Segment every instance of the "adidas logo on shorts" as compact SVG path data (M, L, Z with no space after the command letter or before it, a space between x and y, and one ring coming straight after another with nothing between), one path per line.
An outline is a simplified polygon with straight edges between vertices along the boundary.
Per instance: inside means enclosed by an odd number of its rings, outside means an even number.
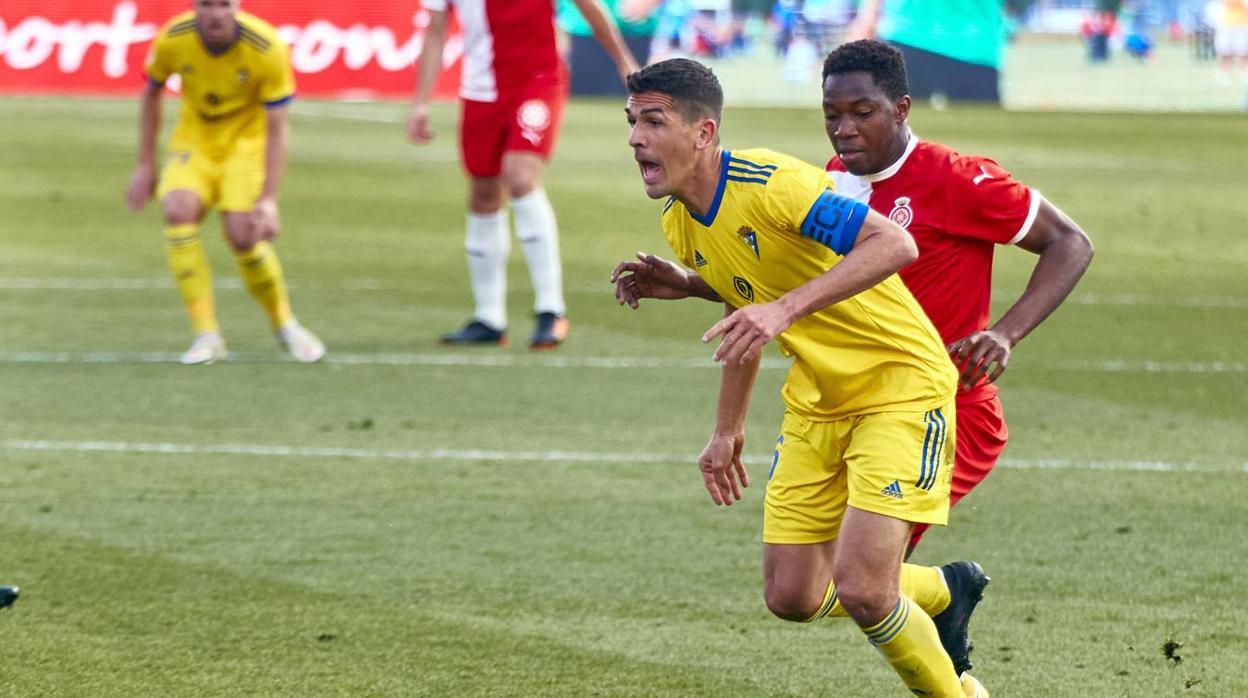
M881 490L881 494L898 499L902 499L903 497L902 491L898 481L894 480L890 485Z

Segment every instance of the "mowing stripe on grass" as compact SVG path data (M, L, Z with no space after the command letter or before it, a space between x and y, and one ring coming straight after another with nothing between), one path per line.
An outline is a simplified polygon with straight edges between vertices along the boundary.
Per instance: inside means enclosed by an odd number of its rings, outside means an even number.
M165 277L125 277L103 278L69 277L0 277L0 290L55 291L128 291L173 290L173 283ZM1194 295L1190 296L1131 293L1106 294L1076 291L1065 302L1071 304L1101 306L1139 306L1232 309L1248 309L1248 297L1225 295ZM416 282L398 282L358 277L335 282L289 281L290 289L368 291L406 291L419 290L420 284ZM568 290L579 293L599 292L606 295L611 293L611 284L604 283L573 285ZM223 277L213 280L217 289L244 290L243 284L237 278ZM1018 293L1015 289L994 289L993 294L998 300L1007 299Z
M12 451L56 451L178 455L238 455L289 458L344 458L369 460L440 461L549 462L637 464L686 464L696 462L696 455L652 452L550 451L451 449L379 449L251 444L196 444L161 442L22 440L0 441L0 449ZM1236 472L1248 474L1248 464L1151 461L1055 459L1003 459L999 466L1012 469L1133 471L1142 472ZM755 465L771 463L771 456L745 456L745 462Z
M501 352L489 354L467 353L329 353L321 363L343 366L442 366L547 368L560 369L712 369L720 367L709 358L688 358L662 357L521 355ZM1170 373L1205 374L1248 374L1248 362L1170 362L1135 360L1084 360L1035 365L1036 369L1054 371L1163 374ZM179 354L166 352L27 352L0 352L0 364L120 364L177 363ZM231 352L229 363L293 363L280 353L276 352ZM787 370L791 363L786 359L767 358L762 361L761 368L769 370Z

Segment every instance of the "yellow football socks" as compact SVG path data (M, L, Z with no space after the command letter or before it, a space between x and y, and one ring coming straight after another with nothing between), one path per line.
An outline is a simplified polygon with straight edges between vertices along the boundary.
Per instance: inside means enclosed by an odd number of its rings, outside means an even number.
M948 608L951 599L949 590L943 578L943 573L939 568L905 563L902 567L900 579L901 593L908 597L931 618ZM838 601L834 582L830 582L818 612L804 622L812 622L825 617L848 617L847 613Z
M257 243L251 250L243 252L235 251L242 278L254 299L258 302L269 316L272 326L275 330L281 327L292 319L288 293L281 266L273 246L267 241Z
M877 624L862 630L869 640L881 653L914 694L944 698L962 698L963 694L960 681L947 654L941 645L936 628L930 617L905 595L901 595L892 612Z
M930 617L934 617L945 610L951 602L950 592L940 568L904 563L902 567L900 582L901 593L908 597Z
M202 244L198 224L178 224L165 226L165 236L169 267L191 321L193 330L196 334L219 331L219 325L216 317L211 268Z

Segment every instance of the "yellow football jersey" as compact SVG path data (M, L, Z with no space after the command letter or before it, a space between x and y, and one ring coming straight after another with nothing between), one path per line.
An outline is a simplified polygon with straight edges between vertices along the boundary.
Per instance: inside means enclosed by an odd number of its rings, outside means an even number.
M670 198L662 215L663 232L680 261L694 270L731 306L771 302L834 267L849 250L866 213L866 207L832 193L834 186L823 170L789 156L761 148L734 152L724 150L716 199L704 217L695 216L679 201ZM925 411L945 405L955 394L957 376L937 331L896 274L874 287L802 318L777 338L784 354L794 357L782 394L789 408L809 420L828 421L882 411Z
M209 51L199 36L193 11L174 16L162 29L152 46L147 65L148 80L162 86L174 73L181 77L182 106L178 124L170 145L188 149L198 149L213 157L222 157L241 148L262 148L265 140L265 108L283 105L293 98L295 87L288 48L269 23L244 12L237 13L238 35L232 45L217 54Z

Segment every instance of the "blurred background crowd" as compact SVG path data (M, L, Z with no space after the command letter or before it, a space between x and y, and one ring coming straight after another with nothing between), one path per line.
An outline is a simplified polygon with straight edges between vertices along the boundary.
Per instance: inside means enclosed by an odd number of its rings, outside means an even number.
M914 96L942 100L1002 101L1003 72L1008 65L1022 80L1051 62L1055 54L1065 60L1076 58L1083 68L1126 62L1140 65L1167 64L1172 68L1131 75L1164 86L1191 88L1191 72L1201 70L1209 94L1193 103L1190 95L1177 97L1191 108L1227 107L1226 96L1235 94L1235 105L1243 106L1243 86L1248 80L1248 0L607 0L638 58L656 60L678 54L710 60L719 70L733 71L733 64L753 64L767 72L748 73L752 79L800 84L816 80L822 56L845 40L880 37L899 46L907 56ZM620 89L610 81L597 79L610 65L570 0L560 0L560 26L567 32L576 94L614 94ZM1045 96L1019 94L1021 100L1039 99L1019 106L1044 106ZM1012 56L1016 46L1025 49Z

